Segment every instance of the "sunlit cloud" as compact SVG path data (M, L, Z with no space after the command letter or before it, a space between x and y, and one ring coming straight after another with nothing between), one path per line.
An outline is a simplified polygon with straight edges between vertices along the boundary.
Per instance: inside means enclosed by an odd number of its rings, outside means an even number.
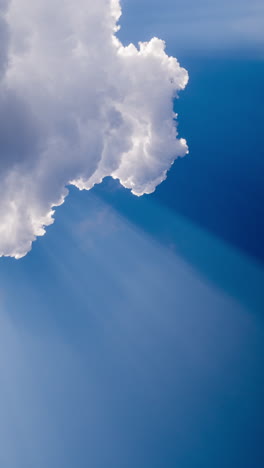
M0 2L1 15L0 35L3 39L0 60L1 79L0 86L0 220L0 256L23 257L31 248L32 241L45 234L45 227L54 222L54 207L61 205L68 193L67 185L71 184L81 189L90 189L108 176L119 179L122 185L138 196L150 193L162 182L176 157L184 156L188 151L186 141L178 136L173 109L173 100L188 82L188 72L181 67L176 59L165 54L165 42L154 37L150 41L124 47L116 35L121 11L119 0L85 0L56 2L49 0L16 0Z

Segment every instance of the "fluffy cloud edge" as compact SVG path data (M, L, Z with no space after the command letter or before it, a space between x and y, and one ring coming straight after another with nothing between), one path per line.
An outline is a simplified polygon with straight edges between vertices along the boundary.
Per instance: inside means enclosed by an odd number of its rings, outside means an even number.
M53 5L50 1L15 0L7 9L7 1L2 1L2 30L6 39L5 50L2 60L2 78L0 86L0 98L2 102L13 103L13 110L7 118L10 122L10 138L14 137L13 126L16 121L18 144L11 143L0 131L0 150L4 151L2 158L0 217L0 255L21 258L29 252L36 238L45 234L46 228L54 222L55 208L63 203L68 193L67 186L71 184L81 189L89 190L109 175L138 196L151 193L166 177L168 171L176 158L184 156L188 151L186 140L178 137L176 121L177 116L173 111L173 100L188 83L188 72L181 67L176 59L165 54L165 42L155 37L148 42L124 47L116 35L122 6L118 0L100 0L92 12L88 11L88 3L80 0L80 10L83 5L83 15L74 12L72 0L64 0L67 12L60 19L57 2ZM55 12L53 24L43 21L43 11L48 17ZM97 36L97 56L94 45L88 41ZM23 5L29 14L21 14ZM92 31L91 36L87 30L89 25ZM0 114L0 121L7 117Z

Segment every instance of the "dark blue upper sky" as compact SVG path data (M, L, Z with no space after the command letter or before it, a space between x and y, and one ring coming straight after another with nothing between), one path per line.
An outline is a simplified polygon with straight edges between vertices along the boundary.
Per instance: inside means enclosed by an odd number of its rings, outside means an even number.
M109 178L90 192L82 192L72 189L66 203L57 210L55 224L33 246L33 250L22 260L1 259L0 264L0 416L0 465L6 468L73 468L261 468L263 464L263 355L264 350L263 295L264 274L263 175L263 93L264 63L260 53L260 40L248 32L244 42L226 26L225 41L219 24L230 24L239 2L223 2L221 9L216 2L201 2L200 9L192 2L167 1L149 9L149 1L125 1L120 36L128 42L161 35L167 39L169 52L177 56L190 73L190 84L175 103L175 109L179 114L179 134L188 140L190 155L175 162L166 180L152 195L136 198ZM196 18L199 12L208 28L202 37L200 30L190 30L190 39L185 48L180 44L174 18L187 18L185 33L188 37L188 18ZM218 25L214 44L210 43L212 17ZM241 17L246 17L246 2L241 2ZM206 34L211 46L206 47Z

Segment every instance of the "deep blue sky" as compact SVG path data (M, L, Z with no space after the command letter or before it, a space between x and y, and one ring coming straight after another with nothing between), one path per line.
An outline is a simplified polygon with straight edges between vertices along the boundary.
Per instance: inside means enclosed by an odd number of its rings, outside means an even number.
M200 10L190 1L187 13L183 2L166 1L148 10L149 1L124 1L123 28L120 35L125 41L147 39L154 34L166 37L170 54L177 55L190 74L190 83L174 106L179 116L179 133L188 140L190 155L176 162L167 179L153 195L136 198L109 178L89 193L72 189L67 202L57 210L55 224L49 228L47 235L36 242L31 253L20 261L1 259L0 266L0 416L0 465L6 468L73 468L235 468L259 468L263 466L263 353L264 349L263 296L264 273L263 222L263 93L264 63L260 52L260 41L247 34L244 40L219 26L212 44L211 18L221 18L226 25L239 2L223 2L220 13L216 1L206 10L206 2L200 2ZM187 19L199 14L208 11L205 34L190 28ZM186 18L186 31L181 44L175 23L177 16ZM245 14L246 3L240 2L241 16Z

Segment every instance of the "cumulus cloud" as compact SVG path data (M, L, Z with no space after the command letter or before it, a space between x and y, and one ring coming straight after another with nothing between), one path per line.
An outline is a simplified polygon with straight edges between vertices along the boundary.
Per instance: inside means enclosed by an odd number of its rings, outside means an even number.
M8 0L0 0L0 256L22 257L29 251L34 240L45 233L45 227L53 222L54 208L63 202L68 192L66 186L72 184L81 189L90 189L108 176L119 179L120 183L138 196L153 192L158 184L162 182L176 157L185 155L187 151L186 141L178 138L172 101L187 84L188 75L175 58L166 56L164 41L155 38L146 43L124 47L116 36L121 10L119 0L14 0L8 4Z

